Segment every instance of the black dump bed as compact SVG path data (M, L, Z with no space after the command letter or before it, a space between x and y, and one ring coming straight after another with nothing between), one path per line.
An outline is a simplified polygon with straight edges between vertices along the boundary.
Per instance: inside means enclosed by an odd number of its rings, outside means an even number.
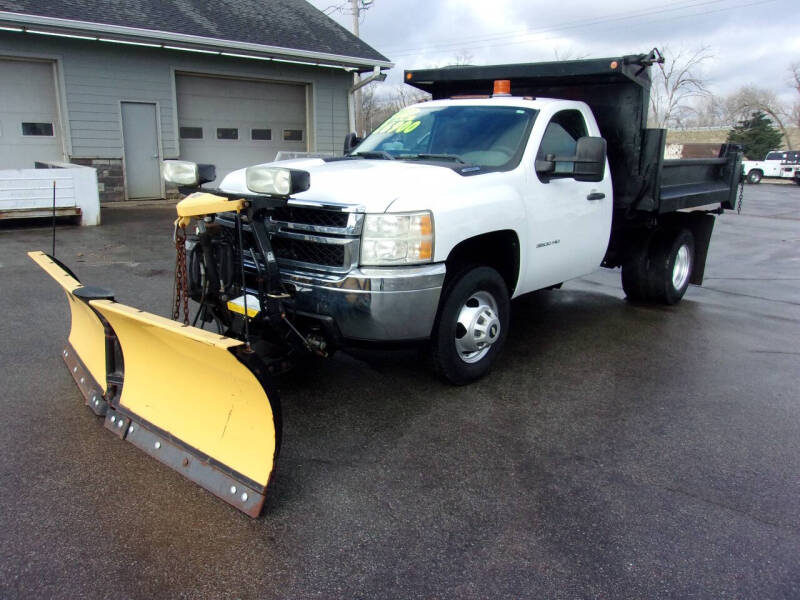
M667 130L646 128L650 83L649 70L656 59L654 53L597 59L486 66L460 66L435 69L405 71L405 81L439 99L461 96L485 96L492 93L494 80L511 80L511 95L579 100L589 105L607 142L617 209L661 213L713 204L734 209L736 186L740 177L741 154L738 147L723 145L718 158L663 160Z

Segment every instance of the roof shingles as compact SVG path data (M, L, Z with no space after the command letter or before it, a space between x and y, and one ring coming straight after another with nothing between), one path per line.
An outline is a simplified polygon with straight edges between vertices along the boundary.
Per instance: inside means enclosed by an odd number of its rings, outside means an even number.
M0 11L145 29L272 46L383 61L388 59L304 0L13 0L0 0Z

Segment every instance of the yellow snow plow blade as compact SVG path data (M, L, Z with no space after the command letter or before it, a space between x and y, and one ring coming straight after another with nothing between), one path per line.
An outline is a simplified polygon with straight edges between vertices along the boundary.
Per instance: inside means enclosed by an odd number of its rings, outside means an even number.
M51 258L41 253L30 253L31 257L65 288L72 308L73 319L70 343L79 360L86 362L82 353L87 347L93 360L102 368L103 395L100 400L107 428L249 515L258 516L264 503L266 489L272 475L279 444L280 422L277 396L266 394L266 370L255 354L248 352L240 341L192 327L115 302L109 294L92 297L90 286L82 286ZM96 358L98 331L101 354ZM121 362L115 352L115 346L121 350ZM105 360L107 352L115 354L110 361ZM112 339L110 347L104 339Z
M160 460L176 467L165 454L164 441L147 437L140 443L136 423L153 425L184 447L196 450L201 460L238 479L241 485L217 477L215 481L197 482L247 512L257 503L259 512L273 468L276 450L276 433L275 420L269 400L258 378L231 352L243 346L241 342L106 300L92 300L91 304L111 326L119 341L124 356L124 380L117 408L120 414L130 416L134 427L128 426L127 439ZM189 463L183 467L191 468L193 459L187 456Z
M73 275L54 259L45 253L38 251L27 254L65 290L71 313L71 327L66 347L62 350L62 355L71 373L88 404L94 407L93 400L98 400L106 391L106 362L104 325L92 309L73 294L83 286Z

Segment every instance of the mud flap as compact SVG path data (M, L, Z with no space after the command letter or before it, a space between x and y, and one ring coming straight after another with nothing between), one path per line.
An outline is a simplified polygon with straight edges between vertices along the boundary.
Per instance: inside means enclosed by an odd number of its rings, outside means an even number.
M267 392L268 382L263 365L256 355L248 352L240 341L181 324L113 301L108 293L92 293L97 289L82 285L59 263L44 253L34 251L28 255L63 286L68 298L72 314L70 338L64 357L90 408L97 399L102 403L107 428L252 517L258 516L264 504L266 489L272 475L280 441L280 416L277 394ZM123 366L115 365L114 347L121 349Z

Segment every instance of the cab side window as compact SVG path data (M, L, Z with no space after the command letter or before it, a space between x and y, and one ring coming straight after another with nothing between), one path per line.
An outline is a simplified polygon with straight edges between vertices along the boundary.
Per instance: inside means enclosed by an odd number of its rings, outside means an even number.
M579 110L562 110L553 116L547 126L535 160L546 160L547 155L552 155L556 157L575 157L578 139L588 135L584 118ZM558 177L570 176L573 171L573 162L557 162L554 175Z

